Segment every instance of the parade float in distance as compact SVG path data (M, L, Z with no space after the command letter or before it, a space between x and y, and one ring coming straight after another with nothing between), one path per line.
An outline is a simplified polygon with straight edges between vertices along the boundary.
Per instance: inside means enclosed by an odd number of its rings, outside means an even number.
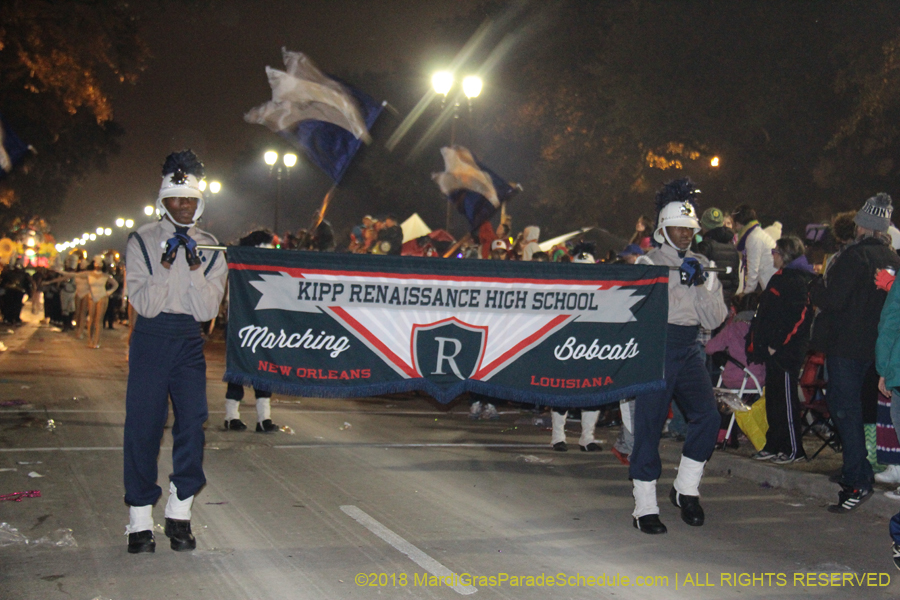
M14 264L19 260L25 268L52 267L55 263L59 254L55 246L56 241L50 233L46 222L41 219L36 219L28 223L20 222L14 222L12 228L0 240L0 264Z

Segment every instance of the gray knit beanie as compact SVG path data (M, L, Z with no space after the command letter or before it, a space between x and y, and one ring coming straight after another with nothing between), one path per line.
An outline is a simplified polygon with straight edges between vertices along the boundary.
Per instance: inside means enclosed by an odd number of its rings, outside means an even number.
M857 225L861 227L884 233L888 231L893 208L891 197L885 193L880 193L868 199L864 205L858 212L854 220Z

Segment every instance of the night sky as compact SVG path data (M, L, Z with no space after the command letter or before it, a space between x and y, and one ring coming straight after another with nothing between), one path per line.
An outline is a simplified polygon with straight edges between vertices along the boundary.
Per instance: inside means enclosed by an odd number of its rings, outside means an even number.
M280 144L280 138L263 126L247 124L242 117L247 110L272 98L264 70L265 66L282 69L281 48L304 52L325 72L346 73L389 70L401 60L421 68L422 95L429 89L431 73L450 61L458 48L437 47L432 39L436 20L464 13L477 3L473 0L422 2L418 0L321 0L252 2L233 0L216 0L208 10L183 14L170 11L145 21L142 33L154 57L136 85L111 87L115 120L125 128L121 154L111 159L109 172L95 174L71 190L61 214L53 221L53 232L58 240L70 239L99 226L111 227L118 216L144 222L143 207L156 201L162 162L169 152L191 147L206 165L207 179L226 181L242 152L250 147ZM260 208L260 201L274 198L274 187L261 156L241 167L258 173L261 187L256 197L241 198L228 188L208 202L203 225L226 241L256 225L272 226L267 207ZM304 225L328 188L331 180L303 161L291 173L294 188L301 197L292 219L283 217L282 224L295 229ZM124 235L106 239L112 247L124 242ZM436 187L435 202L441 201Z

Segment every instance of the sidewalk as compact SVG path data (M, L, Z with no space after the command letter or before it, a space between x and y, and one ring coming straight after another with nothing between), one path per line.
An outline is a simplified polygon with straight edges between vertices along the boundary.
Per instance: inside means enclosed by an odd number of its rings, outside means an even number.
M796 492L822 501L823 506L836 503L840 485L829 481L829 475L841 467L841 457L827 448L814 460L796 465L777 465L767 462L760 462L749 458L749 451L745 448L750 443L742 440L742 448L735 450L716 450L705 468L705 476L737 477L757 483L761 486L783 489ZM900 510L900 502L886 498L883 492L896 487L875 483L875 493L854 512L865 512L888 520ZM659 447L662 459L678 464L683 443L664 439Z

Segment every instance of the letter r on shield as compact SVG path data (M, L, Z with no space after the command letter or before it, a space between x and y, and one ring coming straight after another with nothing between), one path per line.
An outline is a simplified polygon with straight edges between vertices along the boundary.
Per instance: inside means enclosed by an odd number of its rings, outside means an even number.
M417 372L423 377L437 384L453 385L472 376L480 367L487 338L487 326L472 326L453 317L433 323L413 326L412 337L413 361Z

